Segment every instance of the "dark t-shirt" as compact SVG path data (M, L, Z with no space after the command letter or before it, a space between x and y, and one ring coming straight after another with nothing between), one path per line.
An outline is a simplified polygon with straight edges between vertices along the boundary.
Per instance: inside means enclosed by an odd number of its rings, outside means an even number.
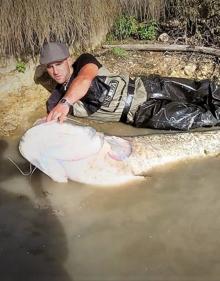
M97 65L100 69L102 66L94 56L88 53L83 53L85 54L80 55L73 64L73 73L68 84L70 85L71 83L78 74L81 69L87 64L91 63ZM60 100L65 94L68 88L68 86L65 90L62 84L57 84L56 88L53 91L46 103L47 111L48 113L57 105Z
M88 53L86 53L81 55L77 58L77 60L73 63L73 67L74 71L73 73L74 77L76 77L81 69L83 69L81 68L87 64L91 63L97 65L99 69L100 68L102 67L102 66L96 58L92 55Z

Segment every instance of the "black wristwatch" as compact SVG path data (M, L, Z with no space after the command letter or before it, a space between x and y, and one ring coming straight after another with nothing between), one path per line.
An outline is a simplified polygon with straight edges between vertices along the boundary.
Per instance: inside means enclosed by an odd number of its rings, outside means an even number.
M67 99L63 98L59 101L59 103L67 105L69 108L73 106L72 105Z

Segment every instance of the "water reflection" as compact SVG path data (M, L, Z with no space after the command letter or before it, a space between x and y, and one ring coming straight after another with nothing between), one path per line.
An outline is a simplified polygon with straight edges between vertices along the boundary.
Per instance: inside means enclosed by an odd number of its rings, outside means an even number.
M103 281L107 280L116 281L120 280L167 281L215 281L219 279L220 273L219 263L220 259L220 228L219 157L203 161L186 162L154 173L142 183L117 187L113 189L97 188L72 182L65 184L55 183L41 172L34 173L31 180L21 176L17 170L2 156L0 166L4 168L1 175L0 200L0 239L1 243L0 252L0 273L4 275L6 280L88 280ZM7 145L3 143L1 152L7 149Z
M68 254L66 243L66 238L62 227L59 221L53 213L48 200L44 198L45 208L40 208L27 196L19 192L19 185L14 188L18 188L16 194L5 189L5 183L9 182L6 186L10 189L10 181L15 175L19 181L19 174L17 169L4 157L4 153L8 147L6 140L0 140L0 179L2 183L0 187L0 272L1 280L6 281L22 281L20 280L31 281L37 280L44 281L56 280L63 281L69 281L74 279L70 278L63 266L63 264ZM30 182L34 190L42 191L41 182L39 178L37 182ZM22 167L28 166L23 163L17 163ZM37 197L39 197L39 192L35 192ZM11 184L17 184L14 180ZM27 180L23 178L23 183Z

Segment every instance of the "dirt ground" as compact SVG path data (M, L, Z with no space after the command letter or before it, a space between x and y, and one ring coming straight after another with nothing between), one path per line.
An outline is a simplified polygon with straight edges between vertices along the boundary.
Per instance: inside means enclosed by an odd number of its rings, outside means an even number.
M129 51L122 57L114 55L112 51L108 51L104 52L100 49L93 52L97 59L110 70L113 74L128 73L132 76L158 74L163 76L182 77L193 79L213 79L220 83L219 72L220 68L218 60L213 56L189 53L136 51ZM8 136L12 137L22 131L27 129L36 119L45 115L45 103L50 93L38 84L31 87L22 87L19 91L11 92L8 96L1 99L0 108L0 136Z

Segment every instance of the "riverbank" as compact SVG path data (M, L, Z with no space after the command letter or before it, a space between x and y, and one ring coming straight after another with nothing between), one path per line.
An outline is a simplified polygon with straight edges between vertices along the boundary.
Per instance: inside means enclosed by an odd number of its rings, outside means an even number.
M158 74L162 76L183 77L193 79L214 79L220 82L219 76L220 66L214 56L195 53L167 52L132 51L123 52L122 56L115 51L98 49L93 53L101 63L107 67L111 73L117 74L122 73L128 73L132 76ZM46 114L45 107L45 103L50 93L43 87L34 83L35 70L37 65L31 64L23 73L19 73L12 67L5 68L5 72L1 70L0 77L0 136L8 136L12 137L20 132L29 128L36 119L42 117Z

